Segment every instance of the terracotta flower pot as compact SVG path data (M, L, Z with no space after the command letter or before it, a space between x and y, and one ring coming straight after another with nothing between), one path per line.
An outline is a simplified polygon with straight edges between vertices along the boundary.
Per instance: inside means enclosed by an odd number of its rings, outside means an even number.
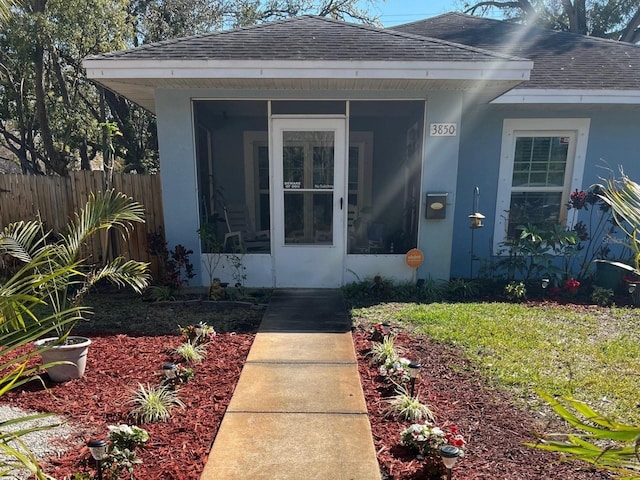
M42 361L45 365L55 362L68 362L64 364L51 366L46 368L47 373L51 380L55 382L64 382L73 379L81 378L84 375L88 350L91 340L85 337L69 336L64 344L55 345L41 352ZM35 346L37 349L44 348L58 340L56 336L35 341Z

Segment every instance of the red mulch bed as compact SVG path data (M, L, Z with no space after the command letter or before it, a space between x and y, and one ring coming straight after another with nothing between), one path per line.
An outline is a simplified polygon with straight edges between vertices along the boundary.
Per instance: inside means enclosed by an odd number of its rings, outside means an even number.
M417 387L421 399L433 409L439 424L457 424L468 441L466 457L455 467L454 479L558 479L588 480L612 478L607 474L577 463L561 463L556 455L523 446L523 442L532 441L536 423L532 415L518 409L506 394L489 389L474 369L457 350L429 340L400 333L395 344L405 347L406 356L424 365ZM3 396L2 402L32 410L62 413L84 428L72 442L72 448L46 465L47 472L59 479L69 478L78 469L77 462L88 454L84 445L92 437L105 437L109 424L130 423L129 390L137 387L138 382L158 384L157 370L169 359L168 351L182 342L179 336L136 337L115 335L93 338L85 378L61 384L48 384L50 395L36 382ZM195 378L180 388L180 397L188 406L183 410L176 410L168 423L140 425L149 431L151 438L147 446L137 452L143 463L135 467L135 479L198 480L255 334L222 334L218 335L205 362L197 366ZM357 329L354 338L365 395L367 399L375 445L384 479L429 479L422 461L399 443L399 432L409 424L385 417L386 405L384 398L389 392L365 356L370 347L369 333Z
M127 404L131 389L137 389L138 383L159 385L161 365L171 359L168 352L183 342L182 336L131 337L124 334L92 338L85 377L60 384L48 383L50 395L45 392L39 382L32 382L25 389L13 391L3 396L2 401L25 409L61 413L84 428L77 437L70 440L76 444L59 458L53 459L44 469L59 480L72 477L74 472L80 471L76 463L89 454L84 446L91 437L107 438L107 425L134 422L129 416L132 406ZM219 333L209 346L207 359L201 365L196 365L194 378L180 387L179 396L187 408L175 410L168 423L141 424L149 433L150 439L146 446L137 452L143 463L135 467L135 478L142 480L187 480L198 479L204 467L211 445L230 399L254 337L253 333Z
M428 338L398 333L394 345L402 347L404 356L422 364L419 378L416 383L416 390L422 402L431 408L440 426L456 424L467 440L466 455L455 467L453 476L456 480L525 479L591 480L612 478L610 474L592 468L586 464L574 462L561 462L556 454L523 446L523 442L535 442L534 432L538 426L532 415L517 408L507 394L489 389L470 363L466 361L458 350L432 341ZM400 444L399 433L412 422L397 422L385 417L388 405L385 398L391 394L366 356L371 347L370 334L358 329L353 335L378 458L383 474L388 479L429 479L429 471L413 452Z

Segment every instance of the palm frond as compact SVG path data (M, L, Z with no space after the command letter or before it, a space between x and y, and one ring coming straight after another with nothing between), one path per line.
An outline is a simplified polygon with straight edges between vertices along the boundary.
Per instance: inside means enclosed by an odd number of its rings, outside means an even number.
M595 411L583 402L567 397L555 398L543 392L537 392L555 410L557 414L571 425L585 433L580 435L559 433L548 434L537 443L528 445L539 449L561 453L571 458L588 462L603 468L624 474L635 474L640 472L640 426L627 425L616 422ZM565 440L552 440L556 437L561 437ZM602 441L610 441L603 445Z

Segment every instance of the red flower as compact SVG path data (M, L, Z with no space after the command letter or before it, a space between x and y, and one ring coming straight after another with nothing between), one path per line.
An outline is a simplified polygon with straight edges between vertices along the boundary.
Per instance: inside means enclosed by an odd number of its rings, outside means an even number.
M573 294L577 293L578 289L580 286L580 282L574 279L575 278L571 278L567 280L566 280L563 287L566 290L570 293Z

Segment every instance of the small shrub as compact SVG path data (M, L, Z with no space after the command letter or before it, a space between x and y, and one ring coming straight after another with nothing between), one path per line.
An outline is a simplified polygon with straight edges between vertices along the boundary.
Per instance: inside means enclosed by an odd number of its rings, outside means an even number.
M174 349L173 352L176 356L177 355L186 361L192 363L201 363L206 356L206 349L204 345L197 345L191 342L192 341L187 341Z
M447 299L454 301L468 300L477 297L480 290L478 283L474 280L457 279L453 279L446 283L444 289L445 295Z
M179 244L175 246L173 250L169 250L163 232L151 232L147 234L147 249L150 254L157 257L161 272L158 281L160 285L168 287L173 290L180 290L183 286L187 285L189 280L195 276L193 264L189 261L189 255L193 254L193 251Z
M419 291L420 299L428 303L434 303L442 301L445 295L442 285L437 281L431 278L427 278L424 282L422 286Z
M590 297L592 302L600 306L608 306L612 304L613 300L614 293L612 289L610 289L599 287L595 287Z
M399 358L388 358L383 365L379 366L379 373L387 382L397 385L402 385L406 383L410 380L409 366L411 362L405 358Z
M390 359L396 359L398 356L395 346L393 336L389 336L384 338L382 342L377 342L373 344L370 352L372 363L377 364L382 364L386 363Z
M174 293L173 289L168 286L150 286L145 293L145 297L152 301L156 302L161 301L175 301Z
M144 445L149 440L150 436L146 430L134 425L120 424L118 425L112 425L108 426L109 434L108 433L109 439L112 443L114 445L121 449L126 449L133 450Z
M184 408L184 403L177 397L177 393L164 384L157 387L152 387L148 384L145 386L138 383L138 389L133 392L133 398L128 402L135 405L132 415L139 421L143 423L151 423L165 421L170 417L171 410L176 407L180 407Z
M191 368L180 366L178 366L176 373L176 377L180 383L186 383L192 379L195 374L195 371Z
M179 326L178 330L185 340L197 345L204 344L209 342L218 335L213 327L203 322L196 325L189 325L185 327Z
M510 301L520 302L526 299L527 290L524 282L519 282L513 281L504 286L504 294L506 298Z
M460 456L464 456L464 447L466 443L463 437L459 432L455 425L450 426L447 431L429 422L421 424L413 424L405 430L401 432L400 436L403 444L416 450L426 458L431 458L439 456L439 447L446 445L453 445L460 449Z
M434 414L428 407L420 402L417 397L411 397L405 388L399 388L394 396L388 399L389 405L389 413L401 419L413 422L418 422L424 420L434 421Z
M391 337L395 335L394 327L388 323L380 323L373 326L371 330L371 333L370 337L371 341L376 342L383 342L386 338Z

